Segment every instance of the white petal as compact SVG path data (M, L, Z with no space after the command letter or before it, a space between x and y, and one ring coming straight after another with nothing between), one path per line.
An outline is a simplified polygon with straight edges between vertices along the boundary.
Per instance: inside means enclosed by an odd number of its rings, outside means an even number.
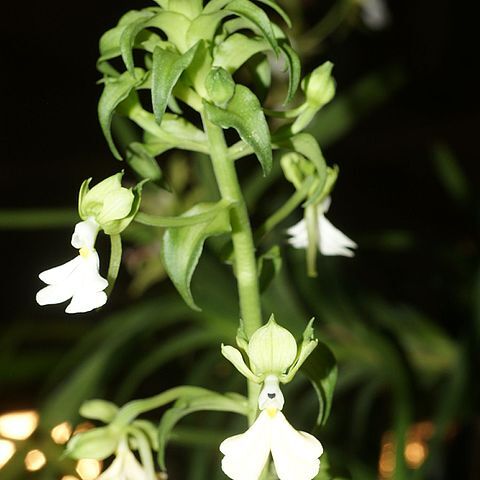
M299 432L292 427L281 412L278 412L272 420L272 437L271 445L272 455L279 480L312 480L318 474L320 465L319 458L323 452L322 446L318 440L310 434L303 432Z
M270 452L271 434L271 419L264 410L259 416L255 422L245 433L228 438L221 443L220 450L225 456L222 461L222 469L225 474L233 480L258 480L267 461Z
M121 456L117 456L113 461L111 465L96 479L99 480L124 480L125 476L122 474L123 466L123 459Z
M131 451L129 451L125 454L124 463L124 472L126 480L148 480L147 474L143 467L138 461Z
M107 300L107 295L103 291L108 285L107 280L100 276L98 269L99 267L99 259L96 251L92 251L87 257L79 256L66 264L47 271L40 274L40 278L44 281L52 284L44 288L37 293L36 300L41 305L61 303L71 298L73 299L66 309L66 313L83 313L97 308L104 305Z
M78 274L78 280L79 288L96 291L104 290L108 285L108 281L99 275L99 259L98 254L94 249L87 258L82 258L82 263L79 269L74 273Z
M89 291L81 291L74 294L70 303L65 310L65 312L70 314L79 313L84 313L93 310L102 306L106 303L107 299L106 293L102 291L101 292Z
M331 203L331 197L329 196L327 196L320 205L319 208L320 211L324 213L327 213L330 207Z
M81 258L82 257L78 256L64 264L50 269L43 272L39 274L39 278L45 283L50 285L58 283L63 283L81 263Z
M319 250L324 255L341 255L349 257L353 257L355 253L349 249L357 248L357 244L330 223L330 221L326 219L324 215L319 215L318 219L319 231Z
M292 237L287 241L295 248L307 248L308 244L308 235L307 230L306 223L304 219L303 219L288 229L287 232Z
M73 294L72 286L67 283L61 283L54 285L50 285L40 290L36 295L36 300L38 304L42 306L47 305L62 303L71 298Z
M86 221L78 222L75 226L74 232L72 236L71 241L72 246L79 249L85 247L89 249L93 249L98 232L100 227L93 217L89 217Z

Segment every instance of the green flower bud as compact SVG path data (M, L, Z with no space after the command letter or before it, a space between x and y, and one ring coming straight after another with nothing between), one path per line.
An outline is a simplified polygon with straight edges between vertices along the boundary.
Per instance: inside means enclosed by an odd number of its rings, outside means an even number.
M305 94L306 95L307 103L319 109L324 105L332 100L335 94L335 82L331 74L333 66L332 62L326 62L318 67L302 80L301 87Z
M209 73L205 81L205 85L208 96L215 105L222 106L226 104L233 96L235 89L235 83L231 75L224 69L220 67L214 67Z
M302 107L301 112L293 124L291 129L294 134L299 132L306 128L320 109L326 104L332 100L335 94L335 82L331 74L333 66L332 62L326 62L317 68L303 79L301 83L301 87L306 97L306 101Z
M106 423L110 423L114 418L118 411L118 407L114 403L110 402L100 399L95 399L84 402L80 408L80 415L88 419L94 420L98 420L102 421Z
M110 426L94 429L74 435L67 445L66 451L66 455L73 459L80 459L84 458L102 460L108 457L114 453L121 438L122 433L120 429L115 429Z
M267 324L257 330L252 336L248 345L248 354L251 364L252 369L255 374L274 374L279 376L288 370L295 360L297 355L297 345L294 337L288 330L278 325L272 315Z
M81 187L79 195L79 215L84 220L93 217L94 219L106 233L110 235L117 234L124 230L132 220L138 210L140 204L142 183L138 185L134 190L122 187L121 182L123 171L104 180L96 185L91 190L89 186L91 178L84 181Z

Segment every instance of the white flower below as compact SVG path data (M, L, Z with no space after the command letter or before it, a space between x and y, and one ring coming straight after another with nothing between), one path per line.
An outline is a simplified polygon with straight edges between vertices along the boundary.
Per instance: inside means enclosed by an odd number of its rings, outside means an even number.
M228 438L220 444L220 451L225 455L222 461L222 469L227 476L233 480L258 480L266 464L271 453L277 475L280 480L311 480L317 476L320 466L319 458L323 452L322 444L314 437L308 433L295 430L289 423L281 411L285 402L276 376L271 375L267 377L259 399L260 414L255 422L245 433Z
M354 256L352 249L357 248L357 244L338 229L325 217L325 213L328 211L331 201L329 196L317 207L317 212L318 230L317 234L318 240L318 249L323 255L330 256L338 255L350 257ZM308 238L307 225L305 219L302 220L287 230L287 232L291 237L288 242L295 248L308 248Z
M128 447L126 440L125 440L120 443L116 453L116 457L110 466L99 476L97 480L150 480L142 466Z
M94 246L99 226L91 217L87 220L77 223L70 243L79 250L79 255L65 264L50 269L40 273L39 278L48 285L37 293L36 298L39 305L45 305L61 303L71 299L65 313L84 313L104 305L107 300L107 294L103 291L108 285L108 281L99 275L99 258Z
M363 21L366 26L372 30L381 30L388 26L391 19L389 10L385 0L361 0L360 10L360 14Z

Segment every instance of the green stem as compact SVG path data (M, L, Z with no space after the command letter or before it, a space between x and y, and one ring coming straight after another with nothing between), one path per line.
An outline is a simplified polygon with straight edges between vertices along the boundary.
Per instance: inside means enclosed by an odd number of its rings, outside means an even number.
M307 258L307 272L309 277L317 277L317 272L316 265L318 242L318 225L317 208L320 208L315 205L308 205L305 210L305 220L307 228L308 237Z
M144 399L136 400L130 402L121 408L112 424L123 426L129 425L131 422L141 414L161 407L176 400L182 396L186 396L205 393L210 393L208 390L200 387L188 386L181 386L172 388L152 397Z
M263 237L263 236L272 230L298 207L306 197L313 183L314 179L313 177L308 177L299 190L296 190L294 194L273 214L255 231L254 238L256 245Z
M262 317L254 241L246 205L241 190L233 161L228 156L228 150L222 129L211 123L203 113L202 118L209 143L211 160L217 182L222 198L234 204L230 211L230 217L232 229L232 239L235 261L235 272L237 280L240 304L240 311L245 333L248 339L262 324ZM253 421L256 415L259 386L250 381L248 385L250 409L251 414L249 420Z
M196 225L210 221L216 216L218 215L218 206L228 207L228 202L221 201L210 211L206 211L200 214L187 216L186 215L174 217L174 216L167 217L154 215L141 212L137 213L134 219L138 223L150 226L168 228L172 228Z
M122 248L121 237L119 233L114 235L110 235L111 247L110 259L108 272L107 277L108 283L108 287L106 291L107 295L111 293L114 287L118 275L121 262L122 252Z

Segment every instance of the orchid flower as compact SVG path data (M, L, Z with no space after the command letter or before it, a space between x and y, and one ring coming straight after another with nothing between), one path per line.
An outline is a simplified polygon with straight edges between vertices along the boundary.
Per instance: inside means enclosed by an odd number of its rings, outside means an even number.
M129 448L126 439L120 443L116 452L116 457L110 466L99 476L97 480L148 480L148 476L144 469Z
M352 249L357 248L357 244L334 226L324 215L328 210L332 199L328 196L317 208L318 232L318 250L324 255L330 256L335 255L340 255L350 257L354 256ZM308 238L307 225L305 219L302 220L287 230L287 232L291 237L288 242L295 248L307 248L308 244Z
M38 304L43 305L62 303L70 299L72 300L66 308L66 313L83 313L102 306L107 302L107 294L103 291L108 285L108 281L99 275L99 258L94 246L100 226L91 216L86 220L76 224L71 241L72 246L79 250L79 255L66 263L40 273L39 278L48 285L37 293L36 298Z
M274 375L269 375L265 380L264 386L259 396L258 405L261 412L254 423L245 433L228 438L220 444L220 451L225 455L222 461L222 471L233 480L258 480L271 454L279 480L312 480L318 474L320 466L319 458L323 452L322 444L314 437L308 433L295 430L289 423L281 411L284 404L284 398L279 386L279 379Z

